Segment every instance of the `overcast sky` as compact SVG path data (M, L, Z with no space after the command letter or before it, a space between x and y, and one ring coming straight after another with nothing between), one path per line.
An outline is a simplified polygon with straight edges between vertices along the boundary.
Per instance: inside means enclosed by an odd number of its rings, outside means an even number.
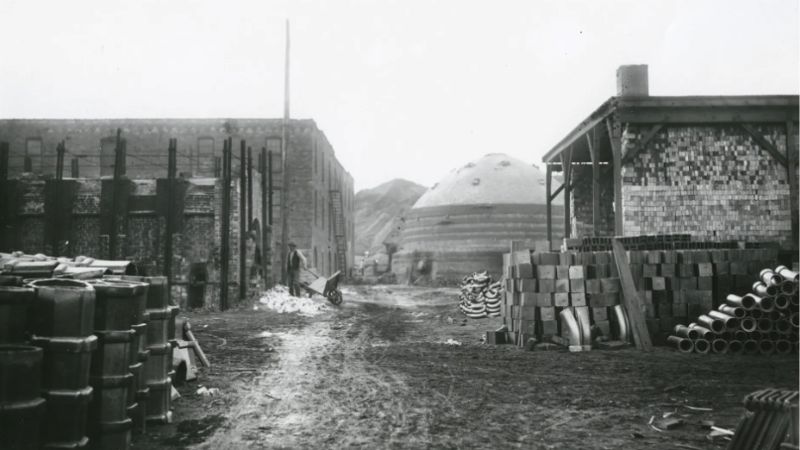
M541 156L608 97L615 94L615 70L620 64L648 63L652 95L798 94L798 0L580 1L407 1L60 1L0 0L0 118L240 117L278 117L282 116L284 19L292 21L291 116L314 119L332 143L341 162L354 177L357 189L372 187L393 178L406 178L429 187L453 168L491 152L504 152L531 163L541 163Z

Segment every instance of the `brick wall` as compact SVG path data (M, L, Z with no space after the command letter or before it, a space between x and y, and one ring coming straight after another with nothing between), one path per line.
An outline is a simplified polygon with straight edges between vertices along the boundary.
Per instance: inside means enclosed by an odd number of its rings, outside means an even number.
M764 150L743 130L735 126L722 125L710 126L669 126L660 131L647 146L647 150L641 152L623 166L623 199L624 235L667 233L688 233L705 240L773 241L791 245L790 197L787 170ZM785 127L781 125L763 125L755 128L784 155L786 151ZM635 147L647 129L629 124L624 130L622 141L623 153Z
M570 207L572 232L571 236L575 238L594 236L613 236L614 232L613 189L613 177L604 175L605 168L601 168L600 187L600 229L595 233L593 222L592 171L591 165L576 169L573 175L575 180L587 180L577 183L571 192Z

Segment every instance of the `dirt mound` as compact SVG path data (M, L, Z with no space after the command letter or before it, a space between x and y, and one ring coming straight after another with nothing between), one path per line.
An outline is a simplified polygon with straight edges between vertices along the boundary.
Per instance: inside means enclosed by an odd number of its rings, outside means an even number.
M416 201L425 192L426 188L410 181L399 179L395 179L371 189L360 190L355 197L355 229L356 238L355 249L356 255L363 255L365 251L369 251L372 255L385 251L383 242L399 229L400 224L400 218Z

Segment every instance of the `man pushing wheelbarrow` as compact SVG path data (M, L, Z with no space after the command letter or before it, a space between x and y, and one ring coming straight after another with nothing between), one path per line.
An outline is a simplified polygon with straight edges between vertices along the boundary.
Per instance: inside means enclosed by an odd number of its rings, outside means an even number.
M290 252L287 259L287 270L290 295L297 297L301 296L301 288L305 289L310 295L316 294L324 296L330 302L335 305L341 304L343 298L341 292L338 288L338 283L341 276L339 271L335 272L330 278L326 278L319 275L307 268L307 262L303 254L298 250L293 242L289 242L289 246ZM301 281L301 271L305 271L317 278L310 283Z

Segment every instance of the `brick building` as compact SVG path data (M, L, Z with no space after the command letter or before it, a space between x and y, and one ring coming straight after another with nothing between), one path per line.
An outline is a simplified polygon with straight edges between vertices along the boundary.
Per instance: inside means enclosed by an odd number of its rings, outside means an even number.
M566 195L564 221L567 237L660 234L690 234L695 240L714 241L774 242L796 249L798 241L798 96L725 96L661 97L649 95L647 66L621 66L617 73L617 95L606 101L565 137L543 157L549 178L556 172L562 172L565 183L552 193ZM552 219L548 219L548 234L552 236Z
M166 225L168 216L172 222L172 271L174 286L188 285L192 273L207 274L206 304L216 304L220 282L223 182L223 142L232 139L229 241L229 290L234 296L243 280L249 285L263 277L260 269L266 267L274 280L281 280L281 205L283 181L280 142L282 119L175 119L35 120L0 120L0 251L21 250L28 253L130 258L147 274L164 273L167 241ZM354 240L354 197L352 176L342 167L324 133L310 120L289 121L285 168L287 177L287 239L295 242L320 272L346 271L352 265ZM175 162L178 176L171 196L167 179L169 139L176 139ZM117 186L112 182L118 146L121 150L124 176ZM63 153L63 180L56 180L58 148L62 141L65 149ZM267 232L269 179L272 183L272 234ZM262 150L265 154L263 167L267 167L268 153L272 153L272 176L261 170ZM240 216L245 213L245 239L241 239Z

